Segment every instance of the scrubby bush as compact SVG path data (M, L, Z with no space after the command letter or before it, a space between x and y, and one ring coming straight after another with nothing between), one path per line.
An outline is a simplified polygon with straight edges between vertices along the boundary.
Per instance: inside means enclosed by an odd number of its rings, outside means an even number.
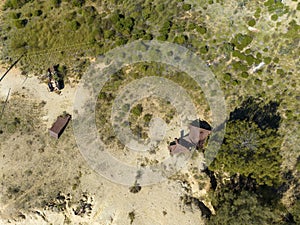
M141 115L143 111L143 108L141 104L138 104L134 107L133 107L131 111L133 115L137 116L137 117Z
M223 75L223 79L227 82L229 82L231 79L231 74L230 73L226 73Z
M33 14L35 16L39 16L43 14L43 11L39 9L40 10L35 10Z
M154 115L148 113L144 115L144 121L146 126L148 126L153 116Z
M187 40L187 36L183 35L179 35L175 37L174 42L178 44L182 44L181 45L185 43Z
M80 27L80 23L77 21L73 21L71 22L70 23L70 29L73 31L75 31L79 29Z
M248 73L244 71L244 72L241 73L241 77L244 78L248 78L249 74Z
M182 10L189 11L191 8L191 4L183 4L182 8L184 9Z
M51 0L53 6L55 7L59 7L62 1L63 0Z
M200 53L204 54L208 53L209 49L209 47L207 45L200 48Z
M22 14L21 13L13 12L11 13L10 14L10 18L13 19L19 19L20 18Z
M250 21L249 19L248 25L252 27L255 26L256 22L255 19L251 19Z
M78 7L80 7L84 5L85 4L85 0L72 0L72 2L73 6Z
M276 21L278 19L278 15L277 14L273 14L271 17L271 20Z
M250 36L245 34L238 33L240 34L238 34L233 38L232 42L237 48L241 50L248 46L252 41L254 39Z
M195 29L201 34L205 34L207 31L206 27L202 26L200 26Z
M31 0L7 0L4 5L4 9L8 9L9 8L13 9L17 9L21 7L27 3L33 1Z
M19 20L20 19L14 21L14 23L15 27L19 29L22 28L24 28L28 22L28 20L26 19L21 19Z

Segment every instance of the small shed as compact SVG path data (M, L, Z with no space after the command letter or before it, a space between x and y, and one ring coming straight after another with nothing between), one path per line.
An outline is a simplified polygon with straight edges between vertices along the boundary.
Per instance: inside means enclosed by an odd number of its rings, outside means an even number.
M59 116L56 121L53 125L49 130L50 137L51 136L55 138L58 139L63 132L66 127L68 123L71 118L71 115L67 114L66 116Z

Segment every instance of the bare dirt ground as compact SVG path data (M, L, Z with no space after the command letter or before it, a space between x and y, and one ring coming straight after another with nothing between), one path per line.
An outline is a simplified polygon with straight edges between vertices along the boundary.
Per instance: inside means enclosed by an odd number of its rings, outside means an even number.
M1 98L7 95L9 88L11 88L11 93L25 93L29 99L34 99L40 101L45 101L44 111L42 119L45 121L47 126L50 126L60 114L64 111L71 113L72 111L73 100L76 89L67 84L60 95L54 92L51 93L49 92L46 84L41 82L37 77L26 77L20 74L20 71L16 69L12 69L0 84L0 94ZM3 74L5 69L0 70L1 74Z
M0 136L0 175L1 179L0 190L0 224L36 224L40 225L47 224L136 224L204 224L199 209L183 207L179 197L186 194L186 190L178 179L173 178L167 182L142 188L140 192L134 194L130 192L128 187L113 183L105 179L90 169L78 150L72 130L71 122L58 142L49 137L47 129L63 111L72 112L73 97L76 89L67 84L60 95L48 92L46 84L40 82L38 78L21 76L19 70L13 68L0 84L0 98L3 104L9 88L11 88L11 94L0 124L2 132ZM76 215L76 209L80 208L85 200L91 204L91 210L87 210L80 215ZM64 200L58 198L59 193L68 197ZM198 187L197 182L194 183L196 192ZM53 204L61 201L66 204ZM5 70L0 70L2 75Z

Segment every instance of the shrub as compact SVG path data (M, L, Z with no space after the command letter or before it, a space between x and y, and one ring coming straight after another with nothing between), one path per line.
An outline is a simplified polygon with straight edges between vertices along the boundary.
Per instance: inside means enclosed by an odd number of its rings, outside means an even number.
M260 17L261 9L262 8L257 8L255 12L254 17L257 19Z
M232 52L234 49L234 45L231 43L224 43L223 48L225 52Z
M279 62L279 58L277 57L276 56L273 60L274 63L278 63Z
M182 8L184 9L182 10L189 11L191 9L191 5L189 4L183 4Z
M79 29L80 27L80 23L77 21L72 21L70 24L70 26L71 30L75 31Z
M232 63L233 68L236 70L247 71L247 69L248 69L246 65L245 65L240 61L236 61Z
M246 60L246 56L244 54L237 50L234 50L232 54L233 57L236 57L242 60Z
M230 73L226 73L223 75L223 79L227 82L229 82L231 79L231 74Z
M200 48L200 52L201 54L205 54L208 53L209 49L210 48L206 45L207 46L204 46Z
M187 36L183 35L178 35L180 36L176 36L174 40L175 43L180 44L181 44L181 45L185 43L187 39Z
M207 30L205 27L201 26L200 26L196 28L197 32L199 32L200 34L204 34L208 31Z
M130 224L132 224L135 218L135 212L133 211L131 212L130 213L129 211L128 216L130 220Z
M148 126L153 116L154 115L148 113L144 115L144 119L146 126Z
M20 20L15 20L14 23L15 27L19 29L22 28L24 28L28 22L28 20L27 19L24 19Z
M168 35L166 34L164 34L159 36L158 35L157 40L162 41L166 41L168 39Z
M10 18L13 19L19 19L21 17L21 13L12 12L10 15Z
M265 57L264 60L265 63L268 64L272 61L271 57Z
M164 4L160 3L161 4L157 5L156 9L158 10L156 11L162 12L163 12L163 11L165 8Z
M153 38L152 34L147 33L147 34L144 35L143 39L146 40L152 40Z
M59 7L62 1L63 0L53 0L51 1L53 6L55 7Z
M106 39L110 39L115 35L115 31L111 30L105 30L104 33L104 38Z
M249 74L248 73L244 71L244 72L241 73L241 77L244 78L248 78Z
M7 8L16 9L20 8L27 3L33 1L31 0L7 0L4 5L4 9L9 9Z
M72 2L73 6L80 7L84 5L85 4L85 0L72 0Z
M35 16L39 16L43 14L43 11L39 9L40 10L35 10L33 14Z
M245 34L245 35L240 33L238 34L233 38L232 42L237 48L241 50L243 49L251 43L253 39L251 36Z
M262 80L258 79L255 80L255 85L260 86L262 85Z
M120 37L116 39L116 45L119 46L124 45L129 41L127 39L123 37Z
M271 20L276 21L278 19L278 15L277 14L273 14L271 17Z
M126 29L130 31L133 29L134 23L134 19L130 17L126 18L122 20L122 24L125 30Z
M172 22L171 21L168 21L164 22L164 23L161 29L160 30L160 34L163 35L168 35L168 34L170 31L171 25L172 27Z
M252 55L248 55L246 56L246 60L248 64L248 65L252 65L254 63L255 59Z
M251 19L248 23L248 25L252 27L255 26L256 22L255 19Z
M133 115L137 116L137 117L141 115L143 111L143 108L141 104L138 104L134 107L133 107L131 111Z
M233 80L232 83L232 85L236 86L240 84L240 81L237 80Z
M273 83L273 79L268 79L266 83L268 84L266 85L272 85Z

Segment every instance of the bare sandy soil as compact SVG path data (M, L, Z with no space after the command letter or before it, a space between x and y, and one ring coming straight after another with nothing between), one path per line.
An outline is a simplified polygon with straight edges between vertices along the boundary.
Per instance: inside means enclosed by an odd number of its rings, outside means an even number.
M63 111L68 111L66 112L72 113L72 108L74 95L76 89L67 84L60 95L54 92L49 92L46 84L42 82L36 77L28 77L21 75L19 69L12 69L3 80L0 84L0 94L1 98L7 95L9 89L11 88L11 94L18 92L19 93L26 93L29 99L33 99L46 102L42 119L45 121L47 126L50 126ZM0 72L2 75L5 71L3 68Z
M0 84L0 98L2 102L6 97L9 88L11 88L11 94L3 116L1 125L4 131L0 136L0 174L1 178L0 191L0 224L39 224L90 224L131 224L129 215L131 211L132 224L170 224L205 224L199 209L184 207L179 198L188 192L185 186L178 180L189 172L185 171L178 175L178 179L174 178L160 184L144 187L136 194L130 192L128 187L113 183L105 179L93 171L85 161L78 150L72 130L72 122L67 128L61 138L57 141L49 137L47 129L64 110L72 114L73 97L76 89L67 84L60 95L48 92L46 84L40 82L38 78L21 76L19 70L13 68ZM57 195L61 192L65 196L70 195L63 210L58 206L51 206L51 202L57 201ZM83 198L92 205L92 209L81 215L76 215L75 211L83 203ZM7 128L9 121L14 121L15 116L20 118L20 122L12 132ZM194 180L193 187L193 192L201 196L198 183ZM2 75L5 70L0 70Z

